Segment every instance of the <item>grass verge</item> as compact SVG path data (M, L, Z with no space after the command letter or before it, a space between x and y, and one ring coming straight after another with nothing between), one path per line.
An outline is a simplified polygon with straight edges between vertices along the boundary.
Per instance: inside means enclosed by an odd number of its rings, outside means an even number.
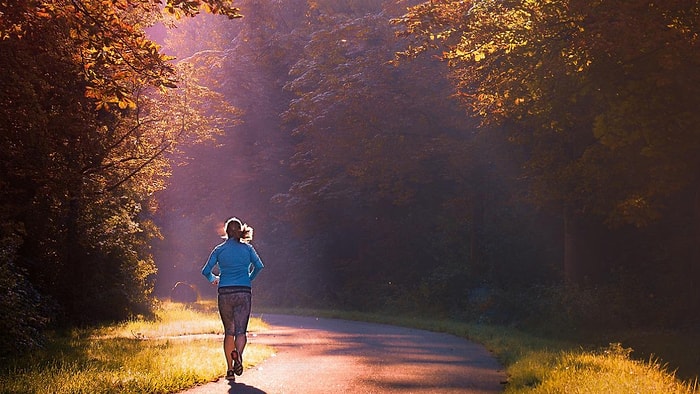
M700 393L696 380L683 382L658 361L652 358L645 360L635 360L630 357L632 350L617 343L602 347L538 337L512 328L444 320L430 320L381 314L320 310L268 310L267 313L284 313L375 322L448 333L473 340L486 346L505 367L509 379L504 391L509 394L551 394L555 393L602 394L693 394Z
M219 317L211 303L198 303L194 309L180 304L165 302L158 308L156 321L139 319L116 325L86 329L75 329L67 333L53 335L45 348L3 367L0 373L0 391L11 393L172 393L214 380L225 373L225 362L221 346L222 329ZM272 348L251 344L246 349L244 364L249 368L272 355ZM250 321L249 331L258 331L264 329L264 323L258 318Z

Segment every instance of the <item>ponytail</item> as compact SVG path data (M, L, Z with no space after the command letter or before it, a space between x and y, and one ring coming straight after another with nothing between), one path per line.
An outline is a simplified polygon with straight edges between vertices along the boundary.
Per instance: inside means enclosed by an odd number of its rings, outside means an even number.
M225 231L228 239L234 239L238 240L242 242L250 242L253 237L253 228L243 223L238 219L234 217L228 220L225 225Z

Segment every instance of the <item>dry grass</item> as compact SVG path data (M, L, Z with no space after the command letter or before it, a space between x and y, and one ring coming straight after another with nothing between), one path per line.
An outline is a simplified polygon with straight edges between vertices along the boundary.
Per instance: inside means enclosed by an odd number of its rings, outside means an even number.
M507 393L530 393L545 394L554 393L595 394L599 393L620 394L634 393L639 394L688 394L697 392L697 385L693 383L685 383L678 380L658 362L651 360L645 362L629 359L629 349L624 349L618 344L611 344L609 348L601 351L590 351L574 350L559 352L533 352L507 369L511 376Z
M195 308L173 303L163 303L158 311L157 319L151 321L140 319L116 325L87 330L75 330L68 335L56 336L45 350L31 355L0 373L0 391L22 393L172 393L216 379L225 373L225 360L221 349L222 331L218 314L202 303ZM273 349L251 343L246 349L245 365L249 368L270 356ZM264 330L264 324L258 319L251 319L251 330Z
M211 300L206 300L190 305L168 302L161 302L156 312L156 320L136 319L116 325L101 328L94 333L97 337L114 337L148 339L173 338L184 335L189 336L207 334L223 335L223 327L217 309L216 302ZM253 332L263 330L265 326L260 319L251 319L248 330Z

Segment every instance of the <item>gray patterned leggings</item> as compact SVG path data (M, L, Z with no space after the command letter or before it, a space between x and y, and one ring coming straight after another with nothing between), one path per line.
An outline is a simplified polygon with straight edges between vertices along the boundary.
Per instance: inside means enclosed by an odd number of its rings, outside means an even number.
M225 335L237 336L246 334L251 310L251 294L249 288L231 287L223 287L218 289L218 306L220 315L224 326Z

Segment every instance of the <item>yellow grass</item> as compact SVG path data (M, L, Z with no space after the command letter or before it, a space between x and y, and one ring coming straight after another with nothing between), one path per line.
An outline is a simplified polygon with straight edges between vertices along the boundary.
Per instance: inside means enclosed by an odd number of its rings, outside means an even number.
M570 351L561 353L554 361L547 370L540 372L541 382L530 389L524 388L510 391L525 393L554 393L595 394L599 393L620 394L634 393L639 394L656 394L660 393L669 394L688 394L697 392L695 385L680 382L658 363L652 360L644 362L629 359L626 352L618 352L619 345L611 345L610 349L603 352Z
M156 320L136 319L112 326L105 327L95 332L95 336L151 339L168 338L185 335L214 334L223 335L223 328L218 313L215 301L202 301L191 305L168 302L162 302L156 312ZM265 326L260 319L251 319L248 330L252 332L263 330Z
M41 393L172 393L219 378L225 373L225 363L222 347L222 329L218 314L205 305L198 305L194 308L172 303L163 303L158 311L158 319L151 321L140 319L117 325L88 330L75 330L67 336L56 336L45 351L33 354L0 374L0 392ZM246 368L250 368L273 354L271 348L251 343L246 349L244 361ZM264 323L258 319L251 319L251 330L264 330Z

